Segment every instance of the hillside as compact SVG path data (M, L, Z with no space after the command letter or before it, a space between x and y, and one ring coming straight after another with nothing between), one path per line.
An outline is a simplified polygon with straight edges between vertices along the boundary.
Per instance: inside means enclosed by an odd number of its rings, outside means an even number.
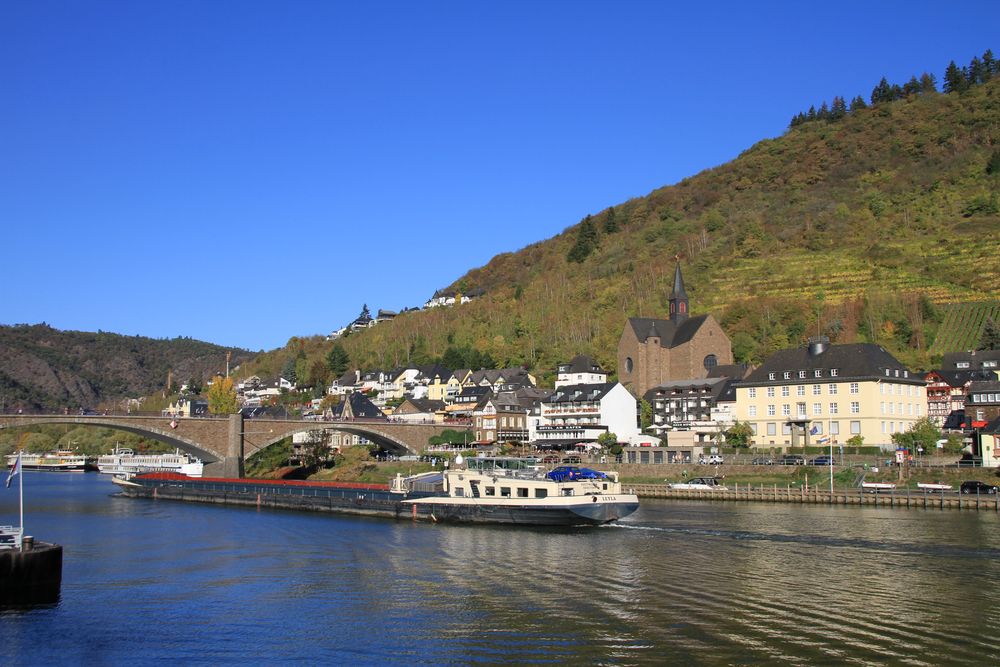
M543 375L578 352L590 353L613 371L618 340L627 316L664 316L676 257L681 256L693 312L713 312L732 338L737 359L756 363L772 352L822 331L838 342L873 341L885 345L907 363L921 368L934 364L930 349L943 318L942 304L996 300L1000 294L1000 219L997 202L1000 174L1000 76L957 92L924 92L858 109L833 120L798 121L783 136L759 142L729 163L597 213L551 239L499 256L459 278L452 286L462 291L482 287L486 296L462 306L409 313L342 341L355 365L386 368L440 356L450 347L471 347L487 353L501 365L523 364ZM279 367L290 354L319 360L331 345L319 339L293 339L291 347L261 357L261 367Z
M185 338L161 340L100 332L92 333L56 330L44 324L34 325L0 326L0 399L3 409L53 410L103 407L123 398L146 396L163 389L170 372L175 383L182 383L190 379L203 380L216 373L225 371L227 348ZM231 366L235 366L252 358L253 353L232 348Z

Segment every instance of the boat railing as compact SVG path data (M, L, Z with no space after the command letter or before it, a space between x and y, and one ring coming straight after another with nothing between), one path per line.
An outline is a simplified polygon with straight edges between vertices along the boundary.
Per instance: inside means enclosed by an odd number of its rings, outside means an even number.
M0 527L0 550L16 549L20 548L22 533L22 529L12 526L5 525Z

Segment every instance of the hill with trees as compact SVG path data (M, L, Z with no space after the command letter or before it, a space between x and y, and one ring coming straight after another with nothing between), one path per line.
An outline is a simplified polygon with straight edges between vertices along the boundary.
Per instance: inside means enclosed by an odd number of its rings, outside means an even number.
M880 81L867 99L836 96L833 104L796 116L783 136L760 141L731 162L587 216L555 237L497 257L460 277L451 287L459 292L482 289L486 294L466 305L408 313L340 341L353 367L380 368L435 361L470 350L503 366L523 364L547 380L557 363L588 352L613 372L618 340L628 316L665 316L676 257L682 262L693 313L713 312L731 337L737 360L756 364L776 349L803 343L810 335L827 334L836 342L868 341L882 344L912 367L932 367L940 350L931 351L949 304L997 300L1000 290L1000 73L990 51L962 68L949 64L941 91L929 73L901 85ZM320 376L331 344L319 338L294 338L287 347L261 356L254 366L274 373L291 359Z
M166 390L169 375L173 391L182 384L192 381L200 385L212 375L225 372L227 351L233 353L229 363L234 367L251 359L254 353L184 338L162 340L102 332L94 333L57 330L45 324L31 325L0 326L0 409L6 412L21 409L25 411L95 409L110 407L122 399L141 397Z

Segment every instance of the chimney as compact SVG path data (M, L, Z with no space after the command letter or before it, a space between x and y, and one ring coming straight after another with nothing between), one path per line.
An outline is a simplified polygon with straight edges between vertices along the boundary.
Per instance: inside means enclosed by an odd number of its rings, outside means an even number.
M825 336L817 336L809 339L808 344L809 357L816 357L824 353L829 346L830 342L829 338Z

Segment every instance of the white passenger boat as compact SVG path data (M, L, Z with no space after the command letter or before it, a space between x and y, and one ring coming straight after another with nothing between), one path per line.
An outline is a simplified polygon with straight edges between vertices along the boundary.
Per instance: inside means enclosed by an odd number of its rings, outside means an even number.
M101 473L110 474L121 477L129 478L135 475L153 472L169 472L182 474L191 477L202 477L204 465L201 461L179 451L171 454L137 454L129 449L117 449L113 453L101 456L98 460L98 468Z
M93 469L91 461L86 455L66 450L57 451L35 454L22 452L21 466L24 470L68 472L81 472ZM17 458L17 453L6 456L8 468L12 468Z

